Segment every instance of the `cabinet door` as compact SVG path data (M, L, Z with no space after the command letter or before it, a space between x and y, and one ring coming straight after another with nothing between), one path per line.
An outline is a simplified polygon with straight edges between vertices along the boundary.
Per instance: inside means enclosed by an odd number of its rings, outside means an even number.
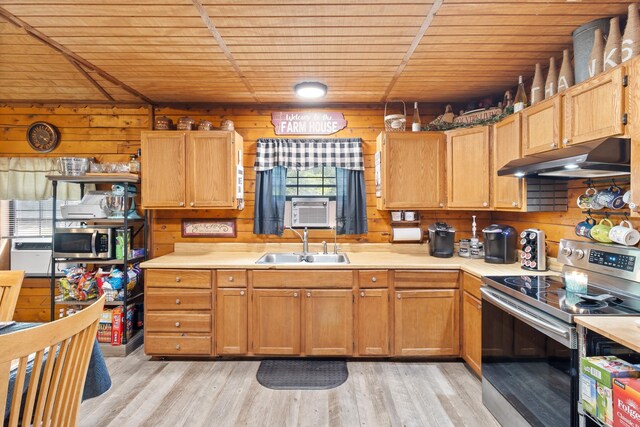
M488 209L490 205L490 156L489 126L447 132L447 174L448 182L447 191L449 208L471 208Z
M493 134L492 161L493 178L494 182L492 187L493 207L497 209L520 210L523 206L523 199L524 179L508 176L498 176L497 171L510 161L521 158L521 115L517 113L506 118L500 122L494 125Z
M305 354L310 355L351 355L353 351L353 294L351 290L306 290L304 301L305 325Z
M248 297L246 289L232 289L218 288L216 295L215 328L216 333L215 337L217 354L222 355L233 355L246 354L248 347Z
M358 344L358 354L361 356L385 356L389 354L389 301L388 297L389 293L387 289L361 289L358 300L358 332L357 336Z
M176 208L185 206L186 198L185 168L186 164L186 132L141 132L141 166L142 204L144 208Z
M466 292L463 292L462 317L462 357L477 374L481 376L482 339L481 338L482 326L481 301Z
M187 171L188 205L195 208L212 207L224 207L233 208L235 200L235 180L236 172L234 134L230 132L191 132L188 141L188 164Z
M418 356L422 355L435 356L456 356L460 354L459 341L459 295L457 290L429 290L407 291L396 291L395 302L395 356Z
M382 153L382 192L381 209L426 209L443 208L445 204L445 186L444 161L446 153L444 136L440 133L430 132L388 133L382 134L380 149Z
M605 137L621 135L625 134L625 126L623 122L623 115L625 111L625 93L623 83L625 67L618 67L609 72L603 73L582 84L574 86L564 93L564 109L565 113L564 130L564 145L571 145Z
M253 338L252 345L253 353L258 354L287 355L300 355L300 290L284 290L261 289L252 291L252 332Z
M561 94L527 108L522 111L522 149L525 156L557 149L561 147L560 141L561 135L562 112L561 109Z

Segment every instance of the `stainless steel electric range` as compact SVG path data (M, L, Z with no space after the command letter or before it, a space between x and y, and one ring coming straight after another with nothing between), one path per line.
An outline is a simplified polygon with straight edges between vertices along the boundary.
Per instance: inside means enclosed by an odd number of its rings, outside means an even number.
M579 425L578 406L579 363L576 328L573 318L577 315L640 315L640 249L570 240L561 240L558 261L564 264L562 276L483 276L482 299L482 346L483 402L503 426L575 426ZM563 275L573 271L588 274L588 288L586 293L566 292Z

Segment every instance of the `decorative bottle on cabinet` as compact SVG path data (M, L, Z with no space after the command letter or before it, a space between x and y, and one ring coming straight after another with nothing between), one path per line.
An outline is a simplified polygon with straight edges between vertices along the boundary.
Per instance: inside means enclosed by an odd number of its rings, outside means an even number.
M519 75L519 81L517 90L514 101L514 113L522 110L526 107L527 103L527 99L523 82L523 77Z
M533 105L540 101L544 99L544 83L540 63L536 63L535 72L531 89L530 103Z
M640 53L640 15L637 2L629 5L628 10L628 17L627 22L622 40L621 49L621 61L623 62L628 60Z
M604 48L603 65L603 71L613 68L621 63L621 37L620 32L619 17L615 17L610 20L610 25L609 32L606 44Z
M565 49L563 52L563 59L558 79L558 94L566 90L574 84L574 79L573 68L569 54L569 50Z
M604 47L602 30L598 28L594 32L594 41L588 64L588 70L590 78L602 72L603 66Z
M412 127L412 131L415 132L419 132L421 129L421 125L419 112L418 107L418 102L414 102L414 109Z
M557 93L557 83L558 75L554 56L552 57L550 59L550 64L547 77L545 84L545 99L549 98Z

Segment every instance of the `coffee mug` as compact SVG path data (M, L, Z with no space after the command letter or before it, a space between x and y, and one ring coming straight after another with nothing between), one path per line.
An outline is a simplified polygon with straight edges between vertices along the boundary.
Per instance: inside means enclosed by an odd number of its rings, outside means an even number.
M589 217L583 221L577 224L575 228L575 232L577 236L583 237L591 239L591 230L597 222L594 219Z
M628 246L633 246L640 242L640 232L633 228L633 226L630 221L622 220L620 224L611 228L609 232L609 237L613 242Z
M631 200L631 196L632 194L630 190L628 191L626 191L623 196L623 200L625 204L630 204Z
M415 212L413 211L405 211L404 214L404 220L407 221L414 221L415 219Z
M391 214L392 221L402 221L402 212L400 211L392 211Z
M613 224L608 218L604 218L596 225L591 228L590 234L593 239L603 243L612 243L612 241L609 237L609 232L613 226Z
M617 186L610 186L608 189L599 191L594 197L591 201L595 200L597 204L607 207L611 209L621 209L625 204L624 199L623 201L624 196L621 188Z
M589 187L585 192L585 194L580 195L577 199L577 204L579 208L584 209L588 209L592 208L591 203L592 200L597 191L595 188Z

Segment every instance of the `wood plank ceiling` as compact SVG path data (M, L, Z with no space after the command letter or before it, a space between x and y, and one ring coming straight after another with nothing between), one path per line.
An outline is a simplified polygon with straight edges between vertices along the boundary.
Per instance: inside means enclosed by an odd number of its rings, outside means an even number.
M292 87L300 81L322 81L330 87L324 102L379 102L394 98L432 102L466 101L514 87L519 74L531 77L535 62L547 63L550 56L560 57L563 48L571 47L573 28L597 18L624 14L630 1L612 0L355 0L344 2L334 0L110 0L3 0L0 5L0 102L69 101L176 103L181 102L232 103L295 103Z

